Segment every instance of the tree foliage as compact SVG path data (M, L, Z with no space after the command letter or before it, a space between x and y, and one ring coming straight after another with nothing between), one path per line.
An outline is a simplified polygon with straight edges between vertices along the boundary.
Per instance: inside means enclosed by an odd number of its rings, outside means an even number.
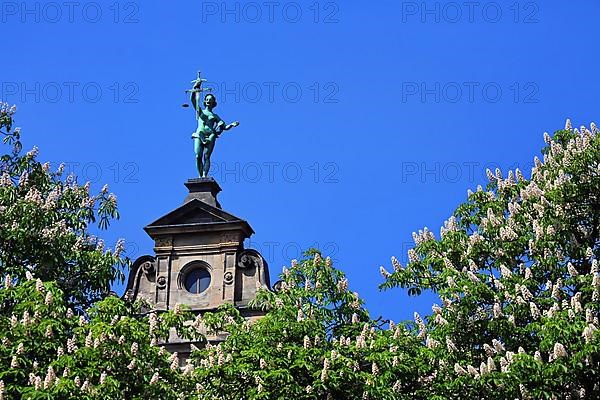
M192 392L195 384L180 371L178 356L167 353L159 344L167 340L173 328L182 336L199 336L183 323L193 317L182 309L171 312L142 314L143 304L130 304L110 295L110 285L123 277L123 267L128 262L121 258L123 243L119 241L114 251L105 249L103 241L89 233L89 224L98 220L101 227L107 227L110 219L118 216L115 197L104 188L97 196L89 196L89 183L79 187L74 176L62 177L62 167L50 172L50 165L38 162L36 149L22 155L19 129L12 130L14 109L0 104L0 130L5 137L4 142L12 146L12 153L0 157L0 274L2 281L0 288L0 399L136 399L147 398L178 399L180 393Z
M291 267L282 273L279 291L260 290L254 305L267 311L266 316L252 323L240 318L234 309L227 309L222 317L229 322L222 328L231 334L225 342L199 351L195 354L195 361L198 366L195 373L200 385L202 398L221 399L358 399L367 398L380 399L411 398L401 395L401 390L414 387L419 372L413 366L406 363L419 340L412 336L401 326L382 329L385 323L371 320L357 293L350 292L344 274L333 267L329 258L323 260L318 252L312 251L306 255L312 256L298 263L292 262Z
M12 117L16 109L5 104L1 105L0 131L4 136L3 142L13 147L11 153L0 156L0 268L4 274L10 274L13 279L23 279L27 271L50 281L55 281L73 305L79 308L87 307L110 292L111 283L124 277L123 271L124 261L120 258L124 242L117 243L114 252L105 251L104 241L90 233L90 224L98 221L99 228L106 228L112 218L118 217L115 195L109 193L106 185L98 195L90 195L90 184L79 185L73 174L63 178L64 164L59 165L56 171L51 171L49 163L42 163L37 160L37 147L23 154L19 128L12 130Z
M432 352L431 392L446 398L458 393L471 398L600 398L598 382L600 358L597 330L600 305L599 247L600 213L600 140L597 127L573 129L568 120L565 129L544 137L543 161L536 157L530 180L517 169L504 176L500 170L488 171L489 183L486 191L479 187L476 192L469 192L468 201L460 205L441 230L439 240L427 228L413 235L417 246L409 251L409 263L404 269L394 259L395 269L391 275L383 270L387 280L382 287L404 287L417 293L424 289L435 290L443 301L422 327L422 336L429 341Z
M595 125L573 129L568 121L566 128L544 138L543 161L537 158L529 180L519 171L488 171L490 184L471 193L441 229L439 239L427 228L413 234L415 244L405 268L392 256L393 273L382 267L383 289L401 288L416 296L426 289L438 293L441 305L434 304L430 315L398 323L370 316L358 294L351 291L345 275L315 249L283 271L275 291L260 287L252 307L265 311L263 318L245 319L232 305L197 316L178 306L172 312L161 312L108 295L111 283L122 278L128 261L122 258L122 241L112 250L105 249L102 240L90 234L90 225L97 221L102 229L118 216L115 197L105 189L93 197L86 186L37 161L37 149L22 154L19 129L12 129L14 109L1 105L0 128L13 151L0 159L0 352L0 399L143 399L553 399L599 398L600 338L598 332L600 303L599 246L600 218L600 136ZM226 334L225 341L196 350L185 366L162 346L173 334L197 340L206 332Z
M14 283L7 274L3 287L0 291L0 331L2 335L0 350L0 398L13 399L139 399L146 398L179 399L178 394L193 391L193 382L180 372L177 354L170 355L156 343L168 339L170 327L180 327L192 316L183 312L157 315L153 313L141 318L139 305L132 305L112 296L97 302L88 312L88 316L77 316L66 303L64 293L52 282L45 282L34 278Z

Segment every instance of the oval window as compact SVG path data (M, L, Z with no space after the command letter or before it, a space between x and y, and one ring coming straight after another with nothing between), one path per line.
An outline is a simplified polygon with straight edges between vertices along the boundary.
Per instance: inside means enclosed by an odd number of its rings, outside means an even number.
M202 268L197 268L192 270L186 275L184 283L186 290L191 293L195 294L199 294L203 292L207 289L210 284L211 279L210 274L208 271Z

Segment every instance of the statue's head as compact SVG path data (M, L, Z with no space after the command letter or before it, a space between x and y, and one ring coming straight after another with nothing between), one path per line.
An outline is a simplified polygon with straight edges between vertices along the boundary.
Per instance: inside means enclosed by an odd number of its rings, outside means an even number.
M207 107L214 108L217 106L217 102L216 97L212 94L208 93L210 94L206 94L204 98L204 106Z

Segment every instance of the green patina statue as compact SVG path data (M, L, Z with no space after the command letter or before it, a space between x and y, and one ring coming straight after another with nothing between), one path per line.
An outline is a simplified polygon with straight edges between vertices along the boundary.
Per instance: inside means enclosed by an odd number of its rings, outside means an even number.
M207 177L210 167L210 158L214 148L216 140L222 132L230 129L239 125L238 120L227 125L213 110L217 105L216 97L211 93L206 94L202 101L202 92L211 92L211 88L203 88L201 84L207 80L201 78L201 73L199 72L196 80L192 81L193 85L192 89L185 91L190 93L190 100L196 112L196 117L198 125L196 130L192 135L196 157L196 166L200 177ZM204 108L200 107L203 103Z

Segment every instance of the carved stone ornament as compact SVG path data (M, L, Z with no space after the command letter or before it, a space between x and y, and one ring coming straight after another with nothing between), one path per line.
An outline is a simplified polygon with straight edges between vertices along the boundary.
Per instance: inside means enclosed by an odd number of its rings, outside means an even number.
M171 246L172 242L172 241L170 237L160 237L155 240L155 243L156 247L164 247Z
M166 277L162 276L159 276L157 280L157 286L159 289L163 289L166 287L167 281Z
M224 275L224 282L229 285L233 283L233 277L234 279L232 272L226 272Z
M151 261L147 261L142 264L142 269L146 275L154 275L156 271L155 270L154 263L150 262Z
M256 268L258 267L260 262L260 258L257 256L253 254L247 253L242 253L240 256L237 264L238 268L244 269L247 268Z

